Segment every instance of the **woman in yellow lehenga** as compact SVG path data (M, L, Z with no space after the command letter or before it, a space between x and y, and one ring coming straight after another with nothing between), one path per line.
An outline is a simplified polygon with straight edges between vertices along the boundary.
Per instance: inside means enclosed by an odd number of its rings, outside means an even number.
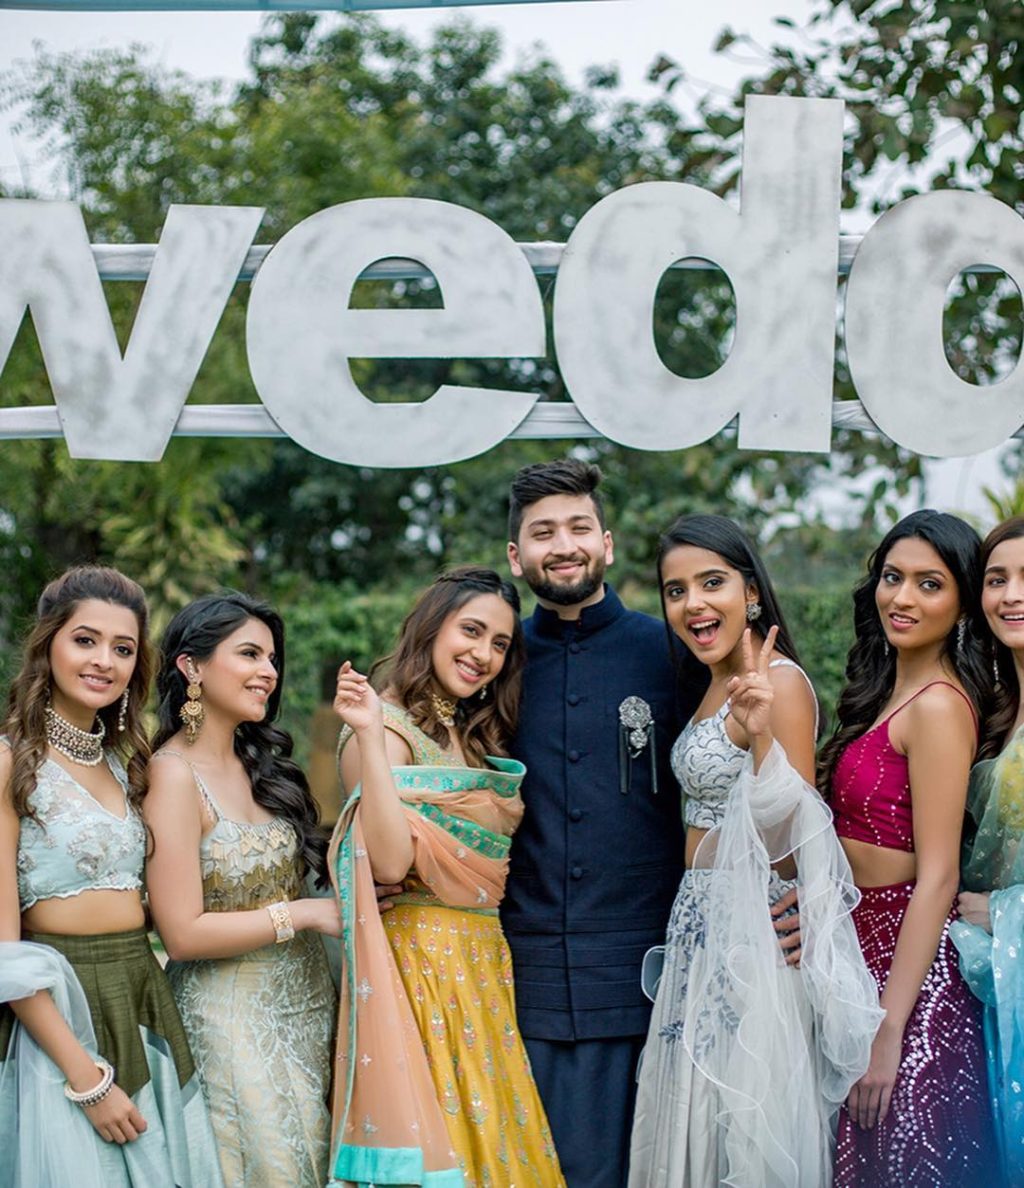
M518 791L524 768L503 754L515 726L524 653L515 588L488 569L463 568L444 575L422 594L403 625L381 696L347 662L339 672L335 708L345 723L339 745L342 784L349 793L328 856L343 919L343 963L331 1159L332 1185L420 1185L427 1188L558 1188L564 1185L546 1119L516 1025L510 954L497 915L507 873L509 842L524 810ZM378 913L374 883L400 885L392 911Z

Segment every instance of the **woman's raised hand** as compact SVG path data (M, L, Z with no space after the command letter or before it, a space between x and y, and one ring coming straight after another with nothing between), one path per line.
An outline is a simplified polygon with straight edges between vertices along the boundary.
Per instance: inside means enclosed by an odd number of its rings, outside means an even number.
M727 685L731 714L750 739L766 734L770 729L771 711L774 695L768 674L770 661L778 631L774 625L768 632L755 661L752 630L746 627L742 638L743 674L732 678Z
M358 734L382 725L382 712L379 698L366 676L356 671L348 660L339 669L333 708L345 724Z

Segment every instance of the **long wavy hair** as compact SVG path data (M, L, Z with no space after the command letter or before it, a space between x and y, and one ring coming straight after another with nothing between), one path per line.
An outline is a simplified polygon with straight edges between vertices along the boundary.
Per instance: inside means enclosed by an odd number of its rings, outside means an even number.
M998 670L998 677L993 692L991 712L987 716L985 736L978 758L989 758L1000 751L1016 719L1020 702L1021 691L1013 653L992 634L986 623L987 635L991 658ZM1014 516L1000 523L987 535L981 547L981 560L982 580L992 555L997 546L1007 541L1024 538L1024 516Z
M987 628L979 605L982 585L981 542L975 530L958 517L926 508L903 518L889 531L868 560L866 577L854 588L854 642L849 651L845 673L847 681L838 701L836 730L822 749L818 764L818 787L827 796L835 768L843 749L873 725L892 693L896 670L896 649L888 645L876 603L876 592L889 552L902 539L920 539L932 547L953 576L958 590L960 615L943 643L942 656L963 686L983 723L991 702L992 683L987 655ZM959 621L964 623L963 647L958 646Z
M11 800L18 817L35 816L28 801L36 786L38 770L45 759L48 746L44 716L52 688L50 652L53 639L83 601L96 600L122 607L134 613L138 626L137 660L127 686L128 696L124 731L119 730L120 698L96 713L106 729L104 747L116 753L125 765L129 781L128 800L137 811L147 790L147 770L150 748L142 717L152 680L153 660L148 637L148 609L144 592L139 585L115 569L90 565L71 568L44 588L37 605L37 617L23 644L21 668L10 685L7 712L2 729L12 750Z
M421 593L402 625L394 652L376 663L371 671L376 685L403 706L423 732L443 746L449 742L448 730L438 718L430 696L437 691L432 656L434 642L446 620L474 598L486 593L498 596L513 610L513 635L500 672L489 684L486 698L473 697L457 702L455 723L466 759L474 766L483 766L487 755L504 755L517 726L525 652L518 593L513 585L490 569L466 566L445 572Z
M285 633L283 621L274 608L243 593L230 590L201 597L178 612L170 622L161 641L161 663L157 678L158 726L152 745L155 752L181 729L180 711L186 699L187 680L176 664L182 655L201 662L209 658L221 642L249 620L263 622L272 635L277 683L266 704L265 717L259 722L244 721L235 729L233 745L249 779L254 801L275 815L288 820L296 831L300 864L322 882L325 870L326 840L319 828L319 812L303 771L291 757L294 743L289 733L275 724L280 708L285 672Z
M802 667L798 652L767 571L751 539L731 520L724 516L709 514L693 514L679 517L659 538L657 557L658 589L669 642L670 653L677 669L682 689L705 689L709 680L708 669L678 639L669 624L663 588L663 571L665 558L674 549L685 546L701 548L718 554L728 566L738 571L746 584L757 586L762 613L752 626L763 638L773 625L779 628L774 649Z

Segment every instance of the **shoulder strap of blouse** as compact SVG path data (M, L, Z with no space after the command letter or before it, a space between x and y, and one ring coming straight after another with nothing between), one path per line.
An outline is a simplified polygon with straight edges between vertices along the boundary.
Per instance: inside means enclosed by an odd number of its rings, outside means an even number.
M814 724L814 733L816 738L818 733L820 709L815 689L808 675L802 667L790 658L780 657L769 662L769 668L776 667L789 667L795 669L804 679L811 693L815 711Z
M400 736L410 747L414 763L419 764L436 762L437 757L444 754L444 749L432 739L413 722L407 710L392 703L382 702L384 727Z
M181 752L176 750L163 748L155 754L152 758L160 758L164 756L173 756L180 759L189 769L192 775L202 803L213 821L219 821L223 815L192 762Z
M976 734L979 728L978 714L969 697L960 689L951 682L940 680L930 682L914 693L889 714L886 720L890 720L914 701L929 688L936 686L941 686L949 688L959 695L965 702L971 714Z

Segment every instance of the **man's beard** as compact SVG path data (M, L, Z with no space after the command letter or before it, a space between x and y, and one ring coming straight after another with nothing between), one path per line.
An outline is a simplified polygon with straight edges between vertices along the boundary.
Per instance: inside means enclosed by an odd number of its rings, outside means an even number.
M602 588L606 566L602 557L589 561L583 578L570 585L552 583L545 579L543 569L535 567L523 568L523 576L530 588L538 599L559 606L568 606L584 602Z

